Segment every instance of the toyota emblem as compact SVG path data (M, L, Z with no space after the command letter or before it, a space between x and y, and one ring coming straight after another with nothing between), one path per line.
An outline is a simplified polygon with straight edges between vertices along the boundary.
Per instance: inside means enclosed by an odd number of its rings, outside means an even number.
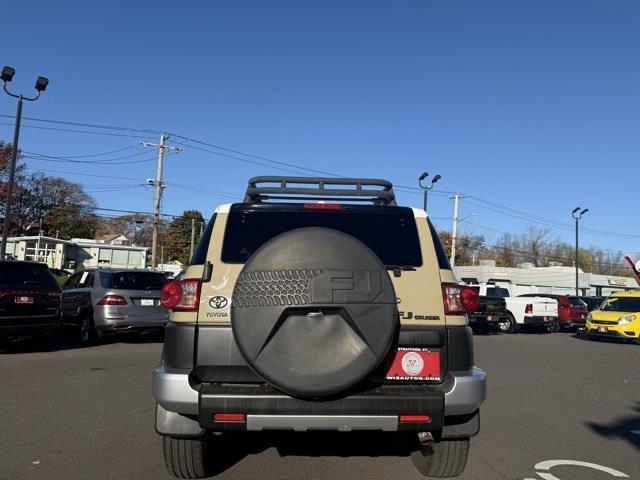
M225 308L228 304L228 300L226 297L222 296L214 296L210 298L209 303L210 307L214 309L220 309Z

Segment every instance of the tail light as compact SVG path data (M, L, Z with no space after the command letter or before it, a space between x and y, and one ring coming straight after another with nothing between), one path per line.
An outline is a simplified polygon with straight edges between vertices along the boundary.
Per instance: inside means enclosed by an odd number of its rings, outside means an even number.
M525 314L532 314L533 312L533 304L527 304L525 307Z
M107 295L101 299L98 303L98 305L127 305L127 302L125 298L121 296L117 295Z
M399 417L399 422L404 423L430 423L431 419L429 415L423 414L400 414Z
M326 210L339 210L343 207L342 206L341 204L327 203L305 203L304 206L305 209Z
M188 280L172 281L164 284L161 294L160 303L166 308L178 311L192 311L197 310L199 304L201 285L201 280Z
M214 422L237 423L244 423L246 420L245 414L239 413L216 413L212 415Z
M479 294L474 288L467 286L455 284L443 284L442 287L443 299L445 314L456 315L461 315L477 311L480 305L479 298Z

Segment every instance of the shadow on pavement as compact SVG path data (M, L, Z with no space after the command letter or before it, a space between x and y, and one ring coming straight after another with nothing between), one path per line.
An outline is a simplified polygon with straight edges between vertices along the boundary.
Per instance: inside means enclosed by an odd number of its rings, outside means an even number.
M338 432L308 432L303 434L294 432L243 433L227 432L220 436L213 436L212 441L212 456L209 461L214 474L219 474L227 470L249 455L259 453L274 447L281 457L290 456L317 457L331 456L336 457L355 457L409 456L417 445L415 435L410 432L395 432L391 433L373 432L352 432L348 435Z
M162 343L164 340L164 331L157 331L146 333L127 333L103 337L97 344L85 346L78 341L73 334L67 333L59 333L46 337L39 337L27 338L16 341L8 340L0 343L0 355L7 354L42 353L84 348L91 348L96 346L105 345L116 343L139 344L154 343Z
M290 432L273 437L274 445L281 456L319 456L358 457L409 456L417 445L415 433L407 432L352 432L347 435L340 432L310 432L303 435Z
M603 425L592 422L586 422L587 427L588 426L595 432L602 436L609 438L621 438L627 441L633 446L640 449L640 402L636 402L636 404L632 409L635 413L619 419L614 423L606 425Z

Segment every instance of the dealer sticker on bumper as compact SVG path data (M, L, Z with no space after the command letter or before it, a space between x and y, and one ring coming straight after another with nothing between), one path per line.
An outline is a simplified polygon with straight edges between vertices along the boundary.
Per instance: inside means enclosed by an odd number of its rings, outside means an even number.
M414 348L404 347L398 347L391 365L386 376L386 380L407 381L426 381L437 382L441 381L441 371L440 350L421 347Z

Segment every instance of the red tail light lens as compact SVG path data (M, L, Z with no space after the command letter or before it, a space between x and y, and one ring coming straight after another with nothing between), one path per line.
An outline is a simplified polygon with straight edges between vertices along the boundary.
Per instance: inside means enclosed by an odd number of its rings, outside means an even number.
M101 299L98 303L98 305L127 305L127 302L125 298L121 296L117 295L107 295Z
M160 303L166 308L178 311L192 311L197 310L199 304L201 285L201 280L182 280L180 281L173 281L166 283L163 287L161 294Z
M305 203L304 206L305 209L328 210L338 210L342 208L342 204L324 203Z
M442 284L443 302L445 310L445 314L458 315L475 312L479 307L479 294L474 288L462 285L452 284Z
M527 304L525 308L525 314L532 314L533 312L533 304Z
M431 419L429 415L411 414L401 414L399 417L399 422L404 423L429 423Z
M217 413L213 415L213 420L216 422L239 423L244 423L246 418L244 414L238 413Z

